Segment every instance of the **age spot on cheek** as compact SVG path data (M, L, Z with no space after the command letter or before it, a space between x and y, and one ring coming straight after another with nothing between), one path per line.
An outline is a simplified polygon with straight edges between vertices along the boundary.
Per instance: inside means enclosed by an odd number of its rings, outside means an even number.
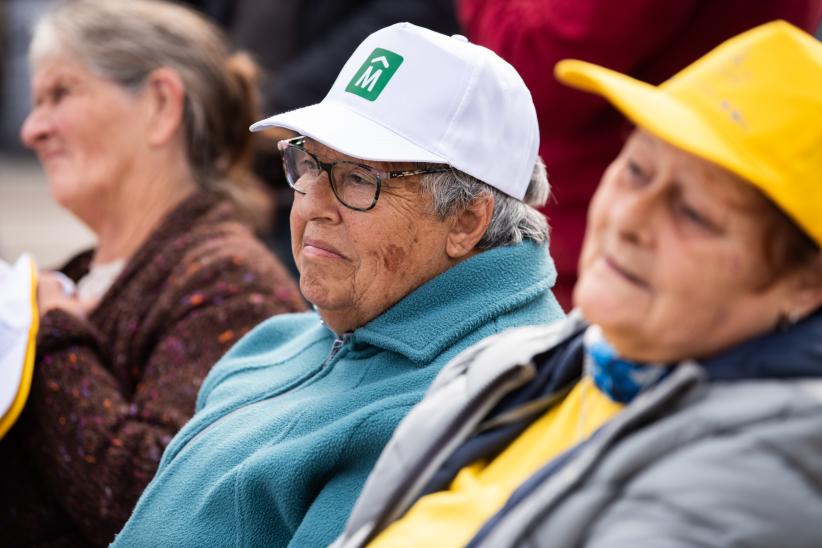
M406 256L406 251L402 248L394 244L388 244L384 250L383 257L383 264L386 270L390 272L396 272L402 265Z

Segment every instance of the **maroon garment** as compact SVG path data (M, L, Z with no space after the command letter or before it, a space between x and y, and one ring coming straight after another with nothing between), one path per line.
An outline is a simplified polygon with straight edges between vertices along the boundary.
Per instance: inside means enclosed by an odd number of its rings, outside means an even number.
M166 444L194 412L196 395L205 375L225 351L246 331L272 314L301 310L305 306L294 283L283 268L236 218L233 205L201 192L174 210L135 254L86 321L57 309L44 314L38 335L33 386L21 420L0 443L0 546L32 545L64 546L108 544L126 521L134 504L154 473ZM73 258L62 270L75 281L88 272L91 251Z
M563 58L575 58L599 64L653 84L661 83L726 39L767 21L781 18L811 32L815 31L822 11L822 0L619 0L458 0L459 17L469 39L497 52L519 71L533 96L540 125L540 153L547 166L553 197L544 210L552 226L551 253L557 265L558 281L553 291L564 308L568 309L584 232L587 206L605 168L616 157L628 133L627 123L604 99L562 85L553 76L553 66Z

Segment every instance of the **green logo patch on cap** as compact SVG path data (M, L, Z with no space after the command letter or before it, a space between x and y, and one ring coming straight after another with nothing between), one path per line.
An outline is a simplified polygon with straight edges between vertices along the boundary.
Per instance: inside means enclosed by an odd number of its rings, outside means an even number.
M360 96L370 101L376 100L403 61L403 57L386 49L376 48L359 69L346 88L346 91Z

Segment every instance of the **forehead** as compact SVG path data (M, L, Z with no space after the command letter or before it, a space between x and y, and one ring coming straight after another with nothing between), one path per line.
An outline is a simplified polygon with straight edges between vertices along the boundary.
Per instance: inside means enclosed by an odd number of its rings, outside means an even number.
M409 162L386 162L366 160L347 155L323 144L307 136L304 142L305 149L315 155L320 159L325 162L347 161L371 166L381 171L386 171L410 169L414 169L416 164Z
M33 68L32 87L35 92L39 88L46 87L59 83L74 83L81 84L93 81L97 78L86 65L73 58L61 55L49 55L38 60Z
M640 160L648 163L655 169L669 173L671 178L680 184L687 187L687 191L708 194L713 201L718 201L730 208L742 211L758 209L765 205L767 199L759 190L746 180L720 166L668 143L643 130L639 129L633 132L626 146L626 153L638 155Z

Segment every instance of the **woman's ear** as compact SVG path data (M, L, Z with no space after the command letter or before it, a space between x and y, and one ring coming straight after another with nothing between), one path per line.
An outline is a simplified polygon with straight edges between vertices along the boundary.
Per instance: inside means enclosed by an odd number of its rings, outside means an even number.
M808 315L822 307L822 253L818 253L814 261L795 273L793 278L785 304L783 315L794 322Z
M450 259L461 259L471 255L476 245L485 234L490 224L493 213L494 203L494 197L490 194L486 194L477 198L464 210L455 216L446 243L446 252Z
M182 124L185 98L185 88L179 73L165 66L152 71L148 78L145 90L149 104L150 113L149 142L153 145L164 145L172 139Z

